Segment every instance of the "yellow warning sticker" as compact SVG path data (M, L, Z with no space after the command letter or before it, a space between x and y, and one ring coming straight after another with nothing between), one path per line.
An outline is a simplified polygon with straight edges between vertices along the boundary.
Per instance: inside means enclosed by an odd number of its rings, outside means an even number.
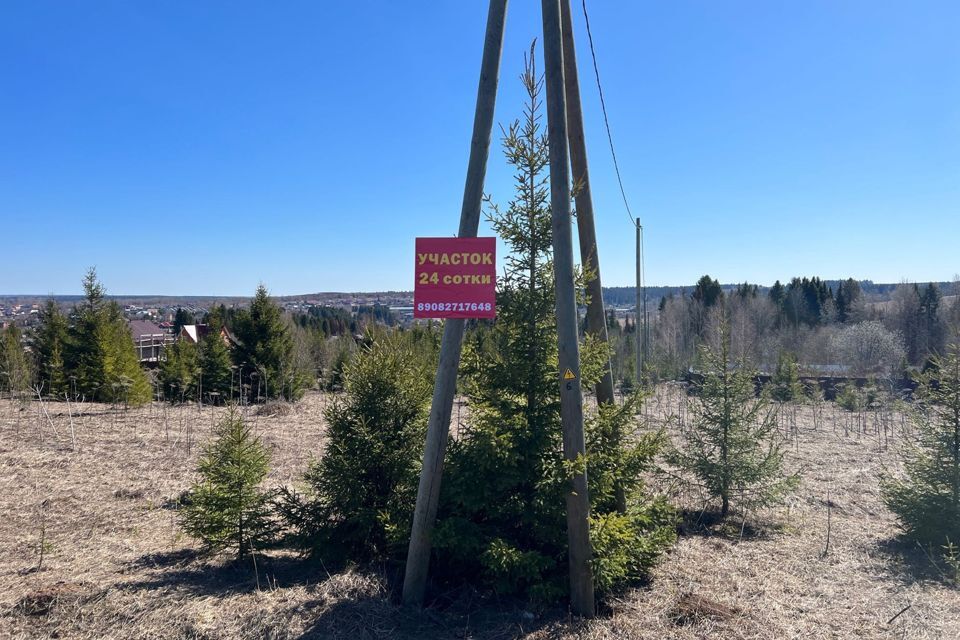
M576 379L575 375L570 368L567 368L563 376L564 381L565 380L569 380Z

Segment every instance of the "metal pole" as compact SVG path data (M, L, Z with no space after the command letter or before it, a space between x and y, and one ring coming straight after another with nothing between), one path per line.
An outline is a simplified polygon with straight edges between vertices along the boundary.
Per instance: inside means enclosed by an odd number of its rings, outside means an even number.
M445 323L428 427L407 559L402 596L404 603L420 605L423 601L429 567L432 529L436 518L444 457L448 436L464 330L464 319L448 319ZM459 237L476 237L478 228L482 203L484 181L493 124L507 5L507 0L490 0L469 161L460 218Z
M575 188L575 198L581 261L583 268L594 276L585 283L588 300L586 315L587 332L605 344L609 343L603 299L590 179L585 140L582 109L571 15L570 0L561 0L564 75L570 160ZM603 375L596 385L595 392L599 404L614 404L614 395L612 370L608 356Z
M548 128L555 285L559 356L559 376L564 458L570 462L585 455L582 397L580 381L579 346L574 278L570 201L570 183L561 22L560 0L542 0L546 98ZM589 530L589 503L587 489L587 475L585 469L571 477L570 491L566 495L571 608L574 615L592 617L595 613Z

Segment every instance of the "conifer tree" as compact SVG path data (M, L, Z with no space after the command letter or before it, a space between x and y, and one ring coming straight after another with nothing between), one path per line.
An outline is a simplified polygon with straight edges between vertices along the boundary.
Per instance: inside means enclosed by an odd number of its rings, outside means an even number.
M885 504L894 512L908 536L922 543L940 545L960 542L960 342L955 342L947 347L945 356L932 359L933 366L921 375L917 393L921 409L914 414L915 434L909 438L901 453L906 474L903 478L896 478L889 474L884 476L882 486Z
M221 305L212 307L204 319L209 329L207 334L201 341L198 347L198 365L200 370L202 389L205 399L217 398L219 402L227 401L231 395L233 381L232 360L231 348L225 340L222 334L226 329L225 324L225 308Z
M237 334L240 344L236 352L237 362L245 367L244 382L250 385L250 393L256 396L259 389L263 398L299 399L307 385L306 377L297 369L294 358L294 343L287 325L283 320L281 308L272 301L265 286L261 284L256 292L249 309L237 314Z
M160 381L163 386L164 396L172 401L182 402L187 399L195 399L198 391L197 383L201 371L196 345L185 340L178 340L164 349L163 360L160 365Z
M858 281L852 278L848 279L839 283L836 293L835 300L837 319L838 322L843 323L854 320L854 316L861 301L862 295L861 289Z
M780 281L776 280L774 284L769 290L768 295L776 310L776 325L779 329L785 321L785 314L786 289Z
M796 358L791 352L781 351L778 357L777 367L770 381L770 397L777 402L790 402L802 397L804 392L799 376L799 366Z
M70 314L68 334L68 342L69 348L66 354L67 365L76 378L77 393L91 400L100 399L101 388L105 382L104 356L99 338L104 320L106 302L104 288L97 278L95 269L90 268L84 278L83 285L85 298L75 305Z
M417 352L404 334L396 334L362 348L344 372L344 394L325 411L327 438L323 457L311 466L305 477L309 492L305 500L287 499L287 514L293 514L292 523L300 532L303 544L326 561L366 561L399 558L409 538L432 388L431 364L433 359Z
M151 388L145 373L140 366L129 328L116 302L106 300L104 288L97 278L95 269L91 268L84 278L84 299L74 307L69 320L67 348L64 361L77 380L77 392L92 400L138 404L149 402L151 398Z
M129 327L118 304L111 301L107 306L107 311L104 323L100 329L99 338L104 359L103 367L105 384L101 388L106 389L106 393L100 399L127 404L139 405L149 402L152 398L152 387L140 363Z
M25 354L21 330L12 323L0 333L0 391L8 391L12 394L23 394L29 390L32 379L32 372Z
M702 303L705 308L711 308L723 300L723 292L720 284L718 280L712 278L708 275L704 275L698 281L695 286L691 297L696 301Z
M918 330L918 352L922 360L938 354L942 351L946 336L946 332L939 313L942 297L938 287L935 283L928 283L920 295L920 300Z
M202 387L205 397L213 397L209 395L215 393L221 402L229 398L231 390L232 376L232 365L230 349L225 343L219 331L214 331L211 325L211 332L201 340L199 351L199 367L202 377Z
M783 457L774 419L762 397L755 397L754 374L743 361L731 364L729 328L724 320L720 326L719 348L701 347L701 358L704 369L697 402L693 404L694 425L683 434L683 441L673 456L673 461L696 476L711 497L721 500L721 518L728 514L731 501L737 500L747 509L775 502L796 485L797 477L783 475Z
M34 335L33 345L36 353L38 382L42 384L45 391L51 397L63 399L65 394L69 392L67 376L65 369L64 355L66 348L68 326L67 319L53 299L48 299L39 314L40 324Z
M200 540L212 551L234 548L239 558L264 546L272 534L268 493L259 488L268 471L269 459L268 451L236 409L231 407L214 429L214 439L206 445L197 466L202 479L190 489L189 499L180 511L180 524L188 534Z
M181 307L178 307L175 312L173 322L173 334L178 337L183 326L187 325L194 324L195 320L192 315Z
M547 139L539 117L541 81L536 74L531 55L522 78L528 97L523 119L506 128L503 144L507 161L514 171L517 193L504 210L491 205L489 223L510 248L497 292L498 318L491 328L467 342L463 363L463 387L470 400L470 418L451 442L434 540L438 561L433 565L438 576L457 580L480 579L503 593L520 593L542 601L558 598L567 590L565 495L569 488L569 470L563 458L552 254L552 224L546 173L548 161ZM587 450L588 479L598 490L592 498L596 582L603 590L641 576L673 533L666 505L648 500L639 485L623 477L638 467L624 461L630 457L620 435L633 414L605 411L587 423L587 442L605 444L605 451ZM601 367L588 364L607 355L597 343L585 343L582 351L584 388L588 388L591 368L599 378ZM616 486L629 490L626 513L617 511ZM634 459L649 462L655 448L649 447ZM599 456L597 468L589 467L593 454Z

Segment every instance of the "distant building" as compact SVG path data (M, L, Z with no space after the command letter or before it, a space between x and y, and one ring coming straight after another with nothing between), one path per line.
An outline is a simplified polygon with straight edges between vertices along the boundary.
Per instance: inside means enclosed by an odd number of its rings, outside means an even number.
M194 344L198 344L209 332L210 327L206 324L190 324L186 325L182 325L178 339Z
M159 363L165 345L174 343L175 337L168 331L150 321L140 320L128 320L128 326L141 363Z
M193 344L197 344L210 333L210 326L207 324L193 324L189 325L182 325L178 338ZM221 338L228 347L232 348L239 344L237 338L226 327L222 327L220 333Z

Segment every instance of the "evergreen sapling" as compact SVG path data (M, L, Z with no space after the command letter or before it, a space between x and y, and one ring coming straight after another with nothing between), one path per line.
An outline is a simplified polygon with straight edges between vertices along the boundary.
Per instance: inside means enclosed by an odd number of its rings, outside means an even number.
M912 438L908 439L901 453L906 475L898 479L888 473L882 478L883 500L895 514L908 537L925 544L943 545L960 543L960 343L955 342L947 347L945 356L932 359L932 366L920 376L920 385L917 392L921 408L914 415L916 430Z
M270 539L273 529L270 513L270 495L259 488L268 471L269 457L268 451L235 407L231 407L214 429L214 439L206 445L200 457L198 470L202 479L190 489L189 498L180 513L180 522L186 532L201 541L210 550L234 549L239 557L263 547Z
M755 373L742 361L731 363L729 330L725 321L721 321L718 348L701 347L701 355L703 380L698 389L699 398L692 404L693 426L684 432L682 442L671 458L674 463L694 474L711 498L721 500L720 518L728 516L731 501L738 500L745 511L776 502L797 485L796 475L785 476L783 472L783 454L774 416L763 398L755 395Z

